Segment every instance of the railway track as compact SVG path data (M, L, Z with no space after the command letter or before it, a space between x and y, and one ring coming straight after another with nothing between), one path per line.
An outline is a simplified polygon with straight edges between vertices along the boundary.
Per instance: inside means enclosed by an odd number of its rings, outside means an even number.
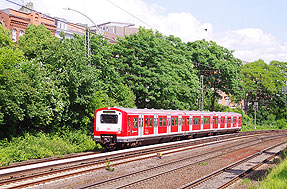
M107 165L102 164L108 160L112 160L114 164L121 164L142 159L150 158L155 157L157 152L164 152L165 154L176 153L176 152L194 148L198 148L209 144L199 144L208 141L214 141L208 143L219 143L234 139L228 139L226 134L223 138L219 137L213 137L213 139L200 139L193 141L181 141L176 144L166 144L163 146L157 146L156 148L137 150L134 152L131 151L134 149L128 149L128 152L124 153L125 152L119 153L113 152L107 155L102 155L101 158L89 159L89 161L85 162L82 160L76 160L79 164L62 168L57 169L49 168L49 171L43 171L39 173L28 174L12 178L7 178L0 180L0 187L14 188L18 188L30 186L54 180L59 180L59 179L81 174L104 168ZM252 136L260 135L259 131L258 133L253 133L252 132ZM248 137L248 136L243 136L237 135L236 134L237 138L242 137ZM55 175L52 177L46 177L46 175ZM33 182L28 182L29 179L33 179ZM249 137L251 137L251 134L249 133ZM0 171L5 169L1 168ZM216 141L220 139L222 141ZM199 146L195 146L196 143ZM194 145L191 148L190 145ZM25 166L30 166L29 164ZM122 160L125 159L125 161Z
M259 167L266 162L278 155L281 150L287 147L286 142L282 142L282 143L272 146L254 154L225 167L212 173L192 182L184 185L185 186L180 187L181 189L194 188L200 189L209 188L226 188L242 177L249 172Z
M257 145L263 141L258 142L258 139L254 140L243 143L241 143L236 146L229 146L209 152L196 155L186 158L163 164L147 169L131 173L110 179L103 180L86 186L82 187L82 189L87 188L118 188L137 187L141 188L141 184L147 181L158 179L159 177L163 177L167 174L172 174L172 173L192 166L203 162L208 161L244 148L247 146L251 147L249 146ZM275 137L268 137L268 139L265 139L264 142L270 141L280 137L279 135ZM201 159L196 159L200 157L205 157ZM224 153L216 154L221 151ZM282 137L286 138L286 135ZM120 184L124 182L126 184Z

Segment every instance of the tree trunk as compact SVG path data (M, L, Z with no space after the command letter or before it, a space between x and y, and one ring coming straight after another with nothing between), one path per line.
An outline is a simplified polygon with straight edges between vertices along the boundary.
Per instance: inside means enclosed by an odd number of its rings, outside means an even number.
M212 97L211 106L211 111L214 111L214 107L216 98L216 91L215 89Z

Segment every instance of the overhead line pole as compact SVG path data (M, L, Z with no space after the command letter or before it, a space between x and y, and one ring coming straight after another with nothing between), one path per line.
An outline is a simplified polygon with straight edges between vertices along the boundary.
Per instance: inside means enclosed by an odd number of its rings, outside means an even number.
M85 42L85 47L86 55L88 58L90 62L91 51L90 36L90 27L89 29L88 25L86 25L86 29ZM88 19L89 21L93 23L93 24L96 28L99 33L100 33L100 31L99 27L95 24L95 22L86 15L83 13L74 9L68 8L66 8L66 10L70 10L78 13L82 15Z

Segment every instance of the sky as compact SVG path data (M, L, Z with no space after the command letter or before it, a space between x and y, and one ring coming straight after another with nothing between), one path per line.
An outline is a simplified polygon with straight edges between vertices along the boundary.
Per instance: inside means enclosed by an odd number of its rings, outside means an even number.
M92 24L88 19L76 12L66 10L63 8L71 8L81 12L88 16L94 23L99 24L111 21L133 23L137 26L142 26L146 28L156 30L166 35L173 35L180 38L185 42L205 39L209 41L214 41L218 44L230 50L234 50L234 56L244 61L250 62L262 59L268 63L273 60L275 60L287 62L287 0L185 0L9 0L21 4L25 4L30 1L34 3L34 9L51 16L64 18L71 22L87 24L91 26ZM5 0L0 0L0 9L8 8L19 9L19 6L13 4Z

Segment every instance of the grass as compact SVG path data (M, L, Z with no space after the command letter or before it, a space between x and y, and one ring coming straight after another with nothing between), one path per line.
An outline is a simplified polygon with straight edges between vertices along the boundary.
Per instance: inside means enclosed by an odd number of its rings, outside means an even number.
M287 150L285 149L280 155L282 159L284 159L278 166L270 170L270 171L266 178L254 188L263 189L286 189L287 187L287 161L286 156L287 158L286 152Z
M92 138L85 133L79 130L75 131L68 131L70 130L59 133L49 134L42 133L32 134L27 133L23 136L12 138L12 141L4 140L0 140L0 166L6 166L13 162L17 162L26 160L31 159L35 159L56 156L60 157L66 154L81 152L90 151L100 148L100 145L95 144Z
M260 125L256 125L256 130L278 130L281 129L276 126L277 125L268 124L264 124ZM249 124L247 125L242 125L241 132L251 131L255 131L254 126L253 124Z

